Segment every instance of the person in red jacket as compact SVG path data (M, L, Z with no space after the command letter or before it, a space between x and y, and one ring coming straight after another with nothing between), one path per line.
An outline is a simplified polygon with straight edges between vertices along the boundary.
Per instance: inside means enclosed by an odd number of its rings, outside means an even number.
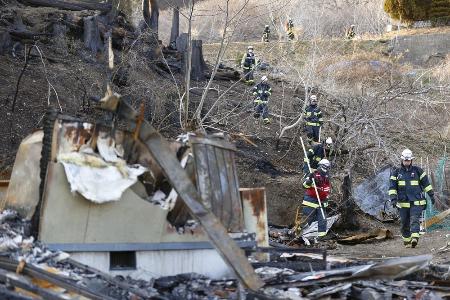
M326 159L322 159L318 164L318 168L307 176L305 178L303 185L305 189L303 204L302 214L306 219L307 223L310 224L315 221L318 221L318 234L319 238L325 236L327 232L326 221L326 214L325 209L328 205L327 201L329 197L331 189L331 185L328 173L330 168L330 162ZM325 217L322 214L314 185L315 183Z

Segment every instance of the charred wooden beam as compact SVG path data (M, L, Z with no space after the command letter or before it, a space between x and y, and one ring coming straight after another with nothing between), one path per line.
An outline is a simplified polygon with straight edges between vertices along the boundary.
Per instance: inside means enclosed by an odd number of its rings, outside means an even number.
M110 3L86 2L82 1L73 1L67 2L69 1L55 0L18 0L27 5L35 6L52 7L64 10L80 11L85 10L95 10L103 12L109 12L112 7Z
M52 273L41 268L36 267L32 265L26 264L23 269L22 273L28 276L39 279L47 281L55 285L63 288L75 293L86 297L90 299L96 299L100 300L104 299L113 300L113 298L103 294L98 293L76 283L74 280L64 276ZM13 272L16 272L19 262L11 259L5 258L0 258L0 268Z

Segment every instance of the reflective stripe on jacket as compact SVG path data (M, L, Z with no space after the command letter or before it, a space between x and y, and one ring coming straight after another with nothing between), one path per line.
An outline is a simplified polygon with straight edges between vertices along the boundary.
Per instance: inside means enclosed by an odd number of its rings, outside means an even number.
M313 126L321 126L321 124L323 121L322 117L322 113L320 109L317 105L310 105L308 106L307 106L304 112L305 119L306 125Z
M388 194L392 200L398 200L398 207L411 207L407 205L411 202L416 205L425 205L426 203L423 193L427 193L431 198L434 194L433 190L426 173L418 166L411 166L407 168L402 165L400 168L397 168L392 171L390 177L390 184Z
M331 182L330 182L328 174L324 174L322 173L318 170L317 170L312 173L318 192L320 200L326 200L328 197L330 193L331 189ZM307 190L305 190L305 195L310 196L308 197L316 198L316 194L314 186L311 179L310 180L311 174L306 177L306 178L303 183L303 187Z

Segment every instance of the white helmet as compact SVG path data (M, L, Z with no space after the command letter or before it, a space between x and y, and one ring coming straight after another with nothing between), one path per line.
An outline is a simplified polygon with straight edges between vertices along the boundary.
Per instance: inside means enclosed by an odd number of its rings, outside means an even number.
M261 82L266 82L268 80L267 75L266 77L265 75L261 77Z
M253 50L254 49L253 46L248 46L248 50Z
M412 156L412 151L408 149L406 149L402 151L401 158L403 160L410 160L414 159L413 154Z
M333 141L331 137L327 137L326 141L325 142L326 144L330 145L334 142Z
M309 98L310 100L310 102L317 102L317 96L315 94L311 94Z
M321 159L323 160L320 160L318 164L318 169L319 167L322 171L327 172L331 165L330 161L326 159Z

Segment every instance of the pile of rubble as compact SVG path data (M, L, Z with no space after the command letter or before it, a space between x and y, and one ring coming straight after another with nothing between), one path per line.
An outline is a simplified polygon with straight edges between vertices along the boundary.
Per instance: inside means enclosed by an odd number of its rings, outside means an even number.
M5 210L0 215L0 299L78 299L82 296L89 299L306 299L318 299L337 295L341 299L443 299L450 296L450 265L430 265L431 255L400 258L365 264L347 259L327 256L326 250L307 248L300 249L281 247L247 249L247 253L262 252L251 256L257 274L265 281L265 286L258 291L245 290L235 279L214 280L201 275L192 273L158 278L148 281L119 276L114 277L73 260L67 253L49 250L42 244L27 235L29 224L19 218L15 211Z

